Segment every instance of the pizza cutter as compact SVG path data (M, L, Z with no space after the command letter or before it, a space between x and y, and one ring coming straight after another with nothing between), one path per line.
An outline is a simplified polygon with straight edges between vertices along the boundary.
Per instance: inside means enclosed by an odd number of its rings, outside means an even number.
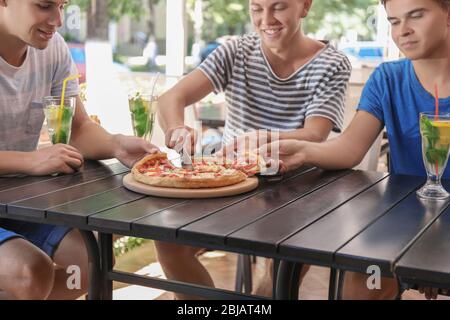
M181 161L181 165L183 169L189 170L193 170L192 161L191 157L185 152L183 152L180 156Z
M171 149L176 152L177 156L174 158L170 159L170 160L176 167L180 167L187 170L193 170L192 161L191 157L185 152L182 151L184 150L178 151Z

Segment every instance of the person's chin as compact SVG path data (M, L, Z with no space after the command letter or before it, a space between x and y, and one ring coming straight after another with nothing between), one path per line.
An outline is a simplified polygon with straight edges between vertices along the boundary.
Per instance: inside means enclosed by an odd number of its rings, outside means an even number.
M34 40L29 43L29 45L37 49L42 50L46 49L48 46L49 42L48 40L44 40L40 39L38 40Z
M282 42L282 37L272 38L273 37L268 37L263 34L261 37L263 43L266 47L275 49L281 46Z
M420 50L411 50L407 51L403 50L401 51L405 58L406 58L412 61L420 60L428 58L427 54Z
M275 41L274 40L268 41L267 40L263 40L263 43L265 47L270 49L273 50L280 50L284 48L286 48L286 46L285 42L281 39Z

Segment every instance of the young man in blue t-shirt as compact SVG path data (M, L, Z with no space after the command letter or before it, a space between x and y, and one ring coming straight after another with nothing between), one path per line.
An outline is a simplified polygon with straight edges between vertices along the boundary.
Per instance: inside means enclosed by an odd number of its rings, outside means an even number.
M285 170L291 170L305 164L309 164L328 169L350 168L360 163L380 132L385 126L388 136L391 155L390 169L392 173L424 176L426 173L422 159L421 140L419 129L419 112L434 112L435 105L434 90L436 84L439 88L439 103L441 112L450 112L450 0L383 0L392 28L392 37L406 58L400 61L385 63L378 67L367 82L358 107L358 111L350 125L343 134L336 139L321 143L293 140L280 140L280 161ZM383 277L382 290L369 291L366 285L367 275L356 273L347 273L343 293L345 298L394 298L398 292L396 280ZM436 298L437 289L425 288L426 298ZM444 171L444 178L450 178L450 165Z

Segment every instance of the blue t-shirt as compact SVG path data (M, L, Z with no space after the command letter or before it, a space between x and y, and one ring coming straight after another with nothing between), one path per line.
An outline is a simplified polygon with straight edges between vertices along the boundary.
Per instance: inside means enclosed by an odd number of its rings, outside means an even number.
M358 109L371 113L385 125L388 137L390 149L390 172L397 174L405 174L421 176L427 176L423 162L420 131L419 126L419 112L435 112L435 98L423 88L416 75L412 62L406 58L399 61L384 63L375 70L366 84L362 94ZM440 112L450 112L450 97L439 100ZM450 178L450 164L444 172L444 178Z

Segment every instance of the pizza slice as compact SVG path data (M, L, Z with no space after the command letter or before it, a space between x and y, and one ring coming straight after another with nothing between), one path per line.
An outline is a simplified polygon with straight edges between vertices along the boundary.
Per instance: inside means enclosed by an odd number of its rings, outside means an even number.
M256 174L260 173L264 171L266 167L266 163L263 157L256 153L246 152L245 154L229 157L222 156L218 157L214 156L198 158L194 158L193 162L206 164L209 165L217 165L224 166L228 168L232 168L242 172L248 176L252 176Z

